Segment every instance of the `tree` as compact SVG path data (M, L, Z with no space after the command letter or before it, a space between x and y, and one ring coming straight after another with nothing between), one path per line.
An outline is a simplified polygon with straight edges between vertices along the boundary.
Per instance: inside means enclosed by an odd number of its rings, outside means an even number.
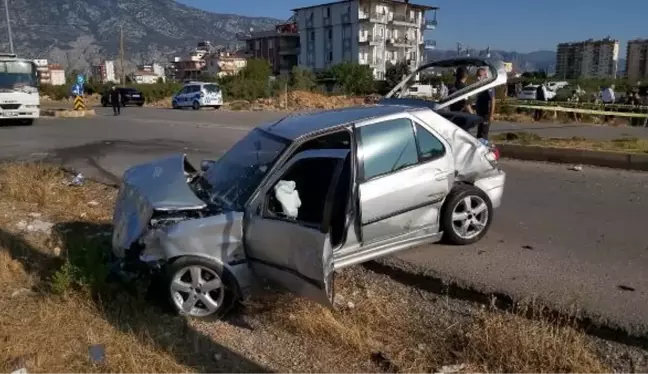
M409 66L406 61L402 60L397 62L396 64L390 64L387 68L385 76L387 83L388 87L392 88L402 81L403 78L411 73L411 70Z
M338 86L347 94L362 95L372 93L375 87L374 84L373 73L370 67L366 65L362 65L354 63L346 62L333 66L330 70L331 75L335 80Z

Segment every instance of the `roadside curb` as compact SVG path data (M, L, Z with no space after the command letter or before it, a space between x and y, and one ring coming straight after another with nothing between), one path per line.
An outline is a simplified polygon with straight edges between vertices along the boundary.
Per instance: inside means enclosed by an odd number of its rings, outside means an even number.
M522 160L535 161L542 161L559 163L582 164L622 169L648 171L648 154L625 153L554 147L530 146L525 145L498 143L497 146L501 153L502 157Z
M40 115L44 117L70 118L95 116L96 114L95 109L83 110L79 111L66 109L45 109L40 111Z

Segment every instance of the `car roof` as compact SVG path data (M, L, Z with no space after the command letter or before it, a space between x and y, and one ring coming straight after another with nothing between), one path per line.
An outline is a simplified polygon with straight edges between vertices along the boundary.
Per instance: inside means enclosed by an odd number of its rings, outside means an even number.
M184 84L185 86L192 85L199 85L212 84L216 85L216 83L214 82L203 82L195 81L191 81Z
M379 105L349 107L345 108L315 112L302 113L290 115L276 122L274 122L260 127L270 133L292 140L304 135L324 130L338 126L352 123L378 117L401 113L424 110L431 110L426 108L415 107L400 105Z

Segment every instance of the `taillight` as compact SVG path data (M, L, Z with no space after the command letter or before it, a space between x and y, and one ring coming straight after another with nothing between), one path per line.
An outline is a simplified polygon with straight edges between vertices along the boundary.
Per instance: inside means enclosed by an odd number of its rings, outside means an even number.
M500 153L499 149L495 146L493 144L491 151L494 155L496 160L499 160L500 158Z

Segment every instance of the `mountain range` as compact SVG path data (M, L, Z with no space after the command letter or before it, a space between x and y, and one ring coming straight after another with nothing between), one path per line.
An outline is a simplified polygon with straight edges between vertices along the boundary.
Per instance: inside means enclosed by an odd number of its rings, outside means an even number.
M186 53L200 41L210 41L216 45L225 45L237 42L237 33L248 33L250 29L259 30L269 29L284 21L277 19L213 13L180 4L172 0L11 0L10 14L14 45L18 55L34 58L46 58L53 62L78 71L87 71L91 65L106 59L115 59L119 56L120 28L123 28L125 55L129 65L154 62L164 63L173 56ZM490 56L513 62L516 71L553 70L555 63L555 51L541 51L526 53L499 51L492 50ZM0 50L9 51L9 43L5 33L7 20L0 16L0 30L5 36L0 39ZM433 50L428 53L428 60L454 56L456 51ZM475 56L479 51L472 51Z

